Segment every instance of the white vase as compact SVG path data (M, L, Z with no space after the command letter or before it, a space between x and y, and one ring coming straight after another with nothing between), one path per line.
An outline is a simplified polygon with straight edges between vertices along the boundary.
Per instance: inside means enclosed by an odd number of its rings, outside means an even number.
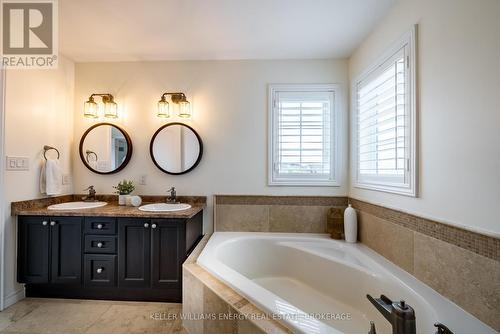
M346 242L351 243L356 243L357 241L357 217L355 209L353 209L350 203L348 207L344 212L344 230L345 238Z
M118 204L121 205L127 205L127 197L129 197L129 195L119 195L118 198Z

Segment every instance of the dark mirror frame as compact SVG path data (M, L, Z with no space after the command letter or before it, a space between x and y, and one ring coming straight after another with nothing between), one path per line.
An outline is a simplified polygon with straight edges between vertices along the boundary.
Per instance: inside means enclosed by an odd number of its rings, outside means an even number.
M165 173L172 175L180 175L185 174L191 171L198 166L200 162L203 155L203 144L201 138L197 132L190 126L186 124L178 122L173 122L164 125L159 128L154 134L150 142L150 155L153 162L158 169ZM184 171L177 173L168 171L162 168L156 160L154 156L153 149L153 145L156 138L159 133L164 129L170 126L175 126L173 125L178 125L186 127L192 131L195 135L198 141L200 150L199 151L198 157L195 163L188 169Z
M115 124L102 122L104 123L99 123L92 126L85 131L81 138L79 145L79 154L82 161L85 166L91 171L98 174L105 175L117 173L127 166L130 161L132 154L133 150L133 146L130 137L127 132ZM94 129L100 126L105 126L103 125L108 125L113 127L119 130L124 136L126 140L127 144L127 154L122 164L117 168L111 171L107 172L101 172L94 169L90 167L85 158L83 151L83 147L85 139L90 132Z

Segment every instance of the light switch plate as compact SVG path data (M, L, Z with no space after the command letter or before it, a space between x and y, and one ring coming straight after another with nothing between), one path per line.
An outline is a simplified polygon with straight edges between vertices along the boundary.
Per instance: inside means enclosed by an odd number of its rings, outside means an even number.
M6 159L6 169L8 170L25 171L29 170L29 158L27 157L17 157L7 156Z
M147 175L141 175L139 180L139 184L142 185L146 185L147 183Z

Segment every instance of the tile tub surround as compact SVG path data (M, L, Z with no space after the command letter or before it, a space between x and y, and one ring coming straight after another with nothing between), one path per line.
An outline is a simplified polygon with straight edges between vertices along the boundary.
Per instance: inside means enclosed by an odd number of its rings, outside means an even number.
M405 228L451 244L497 261L500 261L500 239L456 227L403 212L387 208L352 198L349 198L349 202L358 212L361 211L370 214L392 224L389 226L397 225Z
M337 211L335 215L336 219L343 220L343 211L347 205L347 197L288 196L254 196L232 195L214 195L214 231L266 232L316 233L330 233L332 228L327 222L335 222L327 219L328 213L331 208Z
M499 240L428 220L401 212L357 200L350 199L351 204L358 212L359 234L360 241L417 278L476 317L496 330L500 330L500 262L495 247Z
M191 334L215 334L226 333L245 334L274 333L278 334L291 332L279 323L271 319L266 319L263 312L243 297L196 264L196 260L211 236L206 234L188 258L183 265L183 312L184 316L183 327ZM233 319L199 319L200 315L208 315L210 314L220 315L218 314L234 315Z

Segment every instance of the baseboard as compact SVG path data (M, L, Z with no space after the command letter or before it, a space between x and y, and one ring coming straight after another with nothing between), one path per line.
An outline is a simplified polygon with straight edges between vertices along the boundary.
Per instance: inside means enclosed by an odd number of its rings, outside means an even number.
M7 308L12 305L16 303L25 298L25 291L24 286L23 288L19 290L12 293L5 297L4 302L4 308Z

